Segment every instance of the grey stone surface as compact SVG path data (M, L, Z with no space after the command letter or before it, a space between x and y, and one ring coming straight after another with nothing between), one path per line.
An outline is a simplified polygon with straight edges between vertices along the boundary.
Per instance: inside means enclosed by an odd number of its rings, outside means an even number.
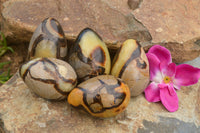
M185 62L182 63L184 64L189 64L195 67L199 67L200 69L200 56L198 57L193 60Z
M66 100L57 102L51 101L46 100L39 97L29 90L17 73L7 83L0 87L0 112L1 116L0 129L6 132L12 132L16 133L27 132L31 132L36 133L40 132L47 133L56 133L54 132L65 133L66 131L69 133L80 133L78 132L87 133L95 133L93 132L106 133L114 132L116 133L139 132L145 132L152 131L156 132L165 131L169 127L170 131L176 131L182 133L180 128L174 128L178 121L180 127L184 127L189 129L195 132L199 132L200 120L200 82L192 86L187 87L183 87L177 92L179 99L179 108L177 112L171 113L166 110L160 102L156 103L150 103L145 99L143 93L137 97L131 98L130 102L126 110L122 113L112 118L103 119L95 118L85 113L82 113L76 109L72 108L67 102Z
M137 132L140 133L153 133L151 132L156 133L200 133L200 126L196 126L194 123L186 122L181 121L175 118L160 117L160 121L157 123L156 123L149 121L144 120L143 123L144 127L140 128L139 128Z

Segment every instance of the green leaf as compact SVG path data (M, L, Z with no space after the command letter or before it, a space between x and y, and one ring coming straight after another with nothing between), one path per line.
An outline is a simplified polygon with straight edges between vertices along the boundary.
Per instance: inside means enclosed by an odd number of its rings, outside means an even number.
M3 49L1 50L0 51L0 57L7 51Z
M7 42L5 36L2 32L0 32L1 38L2 39L0 44L6 47L7 46Z
M0 75L0 83L4 84L5 82L9 80L12 76L11 74L10 76L10 67L7 72L8 73L4 72L1 74Z
M0 33L0 47L1 45L0 50L0 57L3 56L9 49L13 54L14 51L11 47L7 46L7 42L5 36L1 31Z
M1 81L0 79L0 83L3 84L5 83L5 81Z
M10 50L13 54L14 52L14 51L11 47L7 47L7 50Z
M11 47L7 46L7 42L5 36L1 31L0 33L0 57L4 55L8 50L12 52L14 52L14 51ZM12 77L12 75L10 75L10 69L9 67L7 71L0 74L0 83L4 84L2 83L4 83ZM4 62L0 63L0 68L1 70L4 66L4 65L12 63L9 61L8 62Z

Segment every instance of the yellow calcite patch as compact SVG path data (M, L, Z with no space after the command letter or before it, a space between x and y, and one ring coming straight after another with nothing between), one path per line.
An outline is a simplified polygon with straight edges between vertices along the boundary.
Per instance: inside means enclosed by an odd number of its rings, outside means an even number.
M112 67L111 73L113 76L121 78L123 81L127 83L129 87L131 92L131 96L137 96L142 93L147 86L149 82L149 65L148 60L145 53L143 49L137 41L132 39L127 39L122 45L120 49L116 55L113 63L114 63Z
M45 57L52 57L56 58L56 50L57 52L55 44L52 42L48 40L49 41L45 40L44 40L40 42L37 46L35 52L35 56L32 58Z
M95 50L95 48L99 47L98 46L102 48L105 53L105 73L109 74L110 73L111 63L110 56L106 45L95 33L91 31L87 31L82 37L79 44L81 48L83 55L87 57L90 57L91 52Z
M126 40L123 44L123 48L122 46L119 54L118 57L122 57L117 59L116 60L116 61L113 66L111 72L112 75L118 77L121 70L121 69L127 61L127 59L129 59L130 58L133 51L138 47L135 40L131 39L128 40Z

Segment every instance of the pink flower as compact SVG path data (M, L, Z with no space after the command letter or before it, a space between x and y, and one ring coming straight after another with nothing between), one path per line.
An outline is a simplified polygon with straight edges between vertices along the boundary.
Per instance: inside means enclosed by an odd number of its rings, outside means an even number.
M171 55L169 50L163 47L158 45L154 45L154 46L150 48L150 49L146 55L147 55L149 61L150 73L150 80L152 81L149 85L145 90L145 95L146 99L150 102L156 102L161 101L162 103L168 111L173 112L177 110L178 108L178 98L176 93L176 89L180 89L181 86L188 86L197 83L200 77L200 69L186 64L182 64L177 66L174 62L173 64L172 61Z

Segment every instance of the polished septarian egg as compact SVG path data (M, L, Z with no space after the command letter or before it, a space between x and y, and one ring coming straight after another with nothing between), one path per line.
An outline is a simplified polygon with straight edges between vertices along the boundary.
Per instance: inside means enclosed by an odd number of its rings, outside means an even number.
M64 59L66 57L67 53L67 44L65 36L62 28L60 24L56 19L52 18L45 18L39 25L32 36L32 37L29 44L28 53L28 60L31 59L33 59L39 57L51 57L60 59Z
M106 45L102 40L100 36L95 32L91 29L87 28L83 30L82 30L78 36L75 42L75 43L70 50L70 54L68 59L69 65L70 63L75 70L77 74L79 82L80 81L81 82L93 77L98 76L96 75L108 74L110 73L111 63L110 56Z
M124 42L117 53L116 54L114 58L111 74L115 76L120 78L127 83L130 89L131 95L132 96L137 96L142 93L147 86L149 82L149 65L148 60L144 51L140 44L136 41L132 39L129 39Z
M93 116L98 117L111 117L115 116L123 111L124 111L128 104L130 99L130 91L128 86L118 78L113 77L115 76L109 75L101 75L87 80L78 85L77 87L72 90L68 96L68 103L72 105L73 107L82 108L86 111Z
M52 99L59 100L67 97L68 93L76 86L77 80L77 76L75 72L71 66L67 63L61 60L54 58L38 58L31 60L21 66L19 71L20 75L29 89L36 93L38 95L44 98L48 99Z

